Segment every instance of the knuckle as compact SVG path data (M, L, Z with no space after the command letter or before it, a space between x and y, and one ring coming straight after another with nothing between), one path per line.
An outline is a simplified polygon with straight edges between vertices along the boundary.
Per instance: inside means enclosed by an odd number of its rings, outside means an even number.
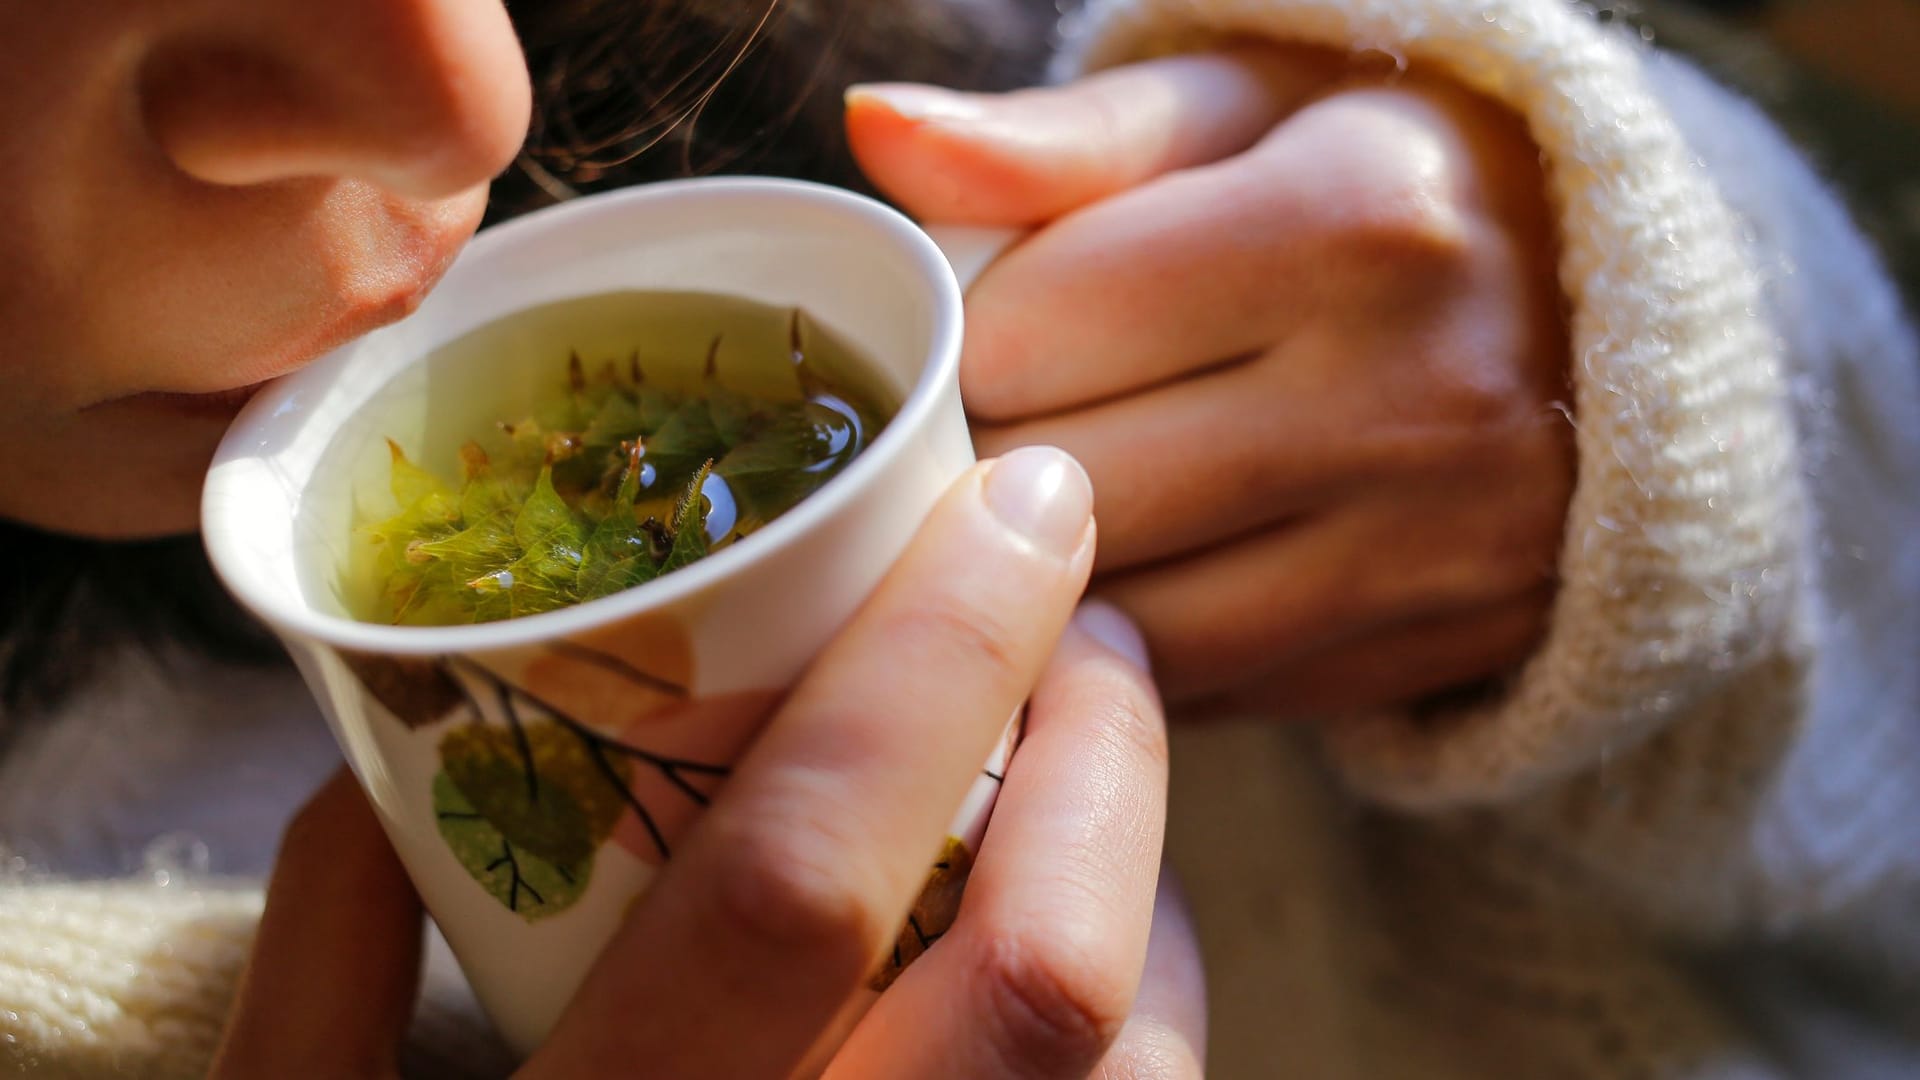
M1378 176L1355 192L1353 203L1340 221L1339 243L1366 269L1378 271L1387 285L1427 290L1461 280L1471 263L1473 230L1470 221L1438 183L1416 174Z
M1023 670L1022 651L1014 631L1007 623L978 605L954 596L930 598L896 615L888 629L891 638L919 661L939 665L953 664L963 671L985 668L994 678L1011 680Z
M1027 377L1035 368L1026 349L1023 336L1013 329L1013 320L998 316L990 292L982 289L969 297L967 336L959 374L962 396L970 416L990 422L1006 422L1018 418L1025 411L1028 396Z
M1470 302L1439 314L1434 323L1414 326L1398 337L1402 362L1379 382L1385 414L1417 422L1428 434L1444 437L1463 463L1507 469L1515 462L1529 462L1536 456L1536 440L1547 407L1522 355L1521 336L1506 313L1493 309L1486 302Z
M1400 116L1376 109L1342 109L1337 126L1321 141L1328 147L1318 183L1323 209L1319 224L1321 242L1362 281L1394 299L1456 283L1469 272L1475 250L1476 220L1462 200L1458 161L1429 134L1408 126ZM1337 117L1330 113L1323 122L1334 126Z
M989 1032L1003 1061L1025 1066L1019 1071L1047 1075L1081 1074L1090 1069L1118 1036L1131 1005L1131 990L1126 981L1068 935L1029 932L992 937L977 971Z
M867 880L850 859L861 847L834 836L828 827L802 818L787 818L776 828L766 827L767 815L756 815L757 826L727 830L717 846L727 853L717 871L711 913L719 933L749 949L776 953L787 958L804 957L806 962L845 970L856 978L883 935L883 925L860 882Z
M1532 396L1523 379L1504 360L1504 355L1497 347L1483 348L1472 343L1475 338L1484 340L1485 332L1469 334L1469 340L1429 358L1425 365L1426 401L1430 414L1441 417L1495 445L1489 447L1497 452L1513 452L1523 430L1516 418L1534 410Z

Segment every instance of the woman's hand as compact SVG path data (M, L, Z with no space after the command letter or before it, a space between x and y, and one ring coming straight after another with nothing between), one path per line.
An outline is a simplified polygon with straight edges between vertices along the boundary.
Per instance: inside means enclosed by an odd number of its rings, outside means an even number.
M922 220L1038 227L970 290L962 388L986 452L1033 442L1063 445L1085 463L1100 497L1102 540L1097 590L1141 621L1169 698L1230 698L1292 713L1395 704L1502 673L1529 655L1543 631L1573 476L1572 431L1565 415L1567 350L1549 209L1537 152L1518 121L1481 99L1416 73L1374 72L1316 51L1254 47L1137 64L1062 87L987 98L918 87L860 88L848 96L851 143L874 182Z
M1166 771L1163 719L1135 631L1114 609L1093 605L1067 625L1094 558L1091 496L1084 474L1057 450L1022 450L969 472L945 498L875 594L811 667L668 866L612 939L524 1076L778 1077L825 1067L829 1075L1082 1077L1106 1060L1121 1070L1150 1065L1154 1075L1198 1075L1203 1034L1198 959L1177 903L1155 904L1164 823ZM391 1075L415 991L420 942L419 905L358 789L342 775L291 826L215 1075ZM955 808L1014 710L1031 695L1026 739L1011 765L956 924L861 1017L862 984L902 925Z

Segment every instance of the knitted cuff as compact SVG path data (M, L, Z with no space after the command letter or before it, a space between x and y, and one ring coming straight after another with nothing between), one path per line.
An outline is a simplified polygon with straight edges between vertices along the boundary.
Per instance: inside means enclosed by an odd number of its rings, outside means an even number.
M234 986L244 965L262 904L258 889L123 883L56 883L0 882L0 1072L19 1070L39 1077L125 1075L158 1078L203 1076L222 1031Z
M1438 71L1505 104L1525 120L1548 163L1550 195L1559 214L1562 286L1572 306L1572 372L1579 466L1560 564L1560 588L1546 641L1497 702L1445 711L1352 717L1326 727L1325 744L1333 762L1355 788L1382 802L1420 811L1514 799L1626 748L1755 665L1798 653L1803 517L1795 440L1779 343L1763 319L1761 289L1738 222L1643 75L1644 49L1562 0L1095 0L1069 24L1056 74L1065 75L1248 35L1383 52Z

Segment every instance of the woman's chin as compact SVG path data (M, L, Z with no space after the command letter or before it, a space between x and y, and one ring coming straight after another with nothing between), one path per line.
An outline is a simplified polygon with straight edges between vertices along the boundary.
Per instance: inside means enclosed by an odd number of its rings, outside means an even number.
M106 404L72 416L55 431L40 431L16 440L0 435L0 454L13 466L0 474L0 516L45 530L103 540L142 540L192 533L198 530L200 494L207 468L231 420L246 401L168 400L169 395L143 395Z
M156 412L182 418L230 423L265 383L261 382L226 390L204 393L180 393L158 392L145 393L122 399L116 403L130 410Z
M134 542L182 536L199 531L199 483L197 477L193 483L117 493L117 498L68 506L24 507L20 513L9 512L3 515L39 529L88 539L117 542Z

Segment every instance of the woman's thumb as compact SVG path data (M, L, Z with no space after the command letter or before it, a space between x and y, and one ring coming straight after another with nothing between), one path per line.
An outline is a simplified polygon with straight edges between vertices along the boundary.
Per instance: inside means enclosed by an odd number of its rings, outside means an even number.
M963 93L915 84L876 84L851 87L846 97L849 141L859 164L878 188L921 220L1004 226L1034 226L1172 170L1218 161L1248 147L1334 77L1340 62L1331 54L1299 47L1252 46L1156 60L1103 72L1071 84L996 95Z

